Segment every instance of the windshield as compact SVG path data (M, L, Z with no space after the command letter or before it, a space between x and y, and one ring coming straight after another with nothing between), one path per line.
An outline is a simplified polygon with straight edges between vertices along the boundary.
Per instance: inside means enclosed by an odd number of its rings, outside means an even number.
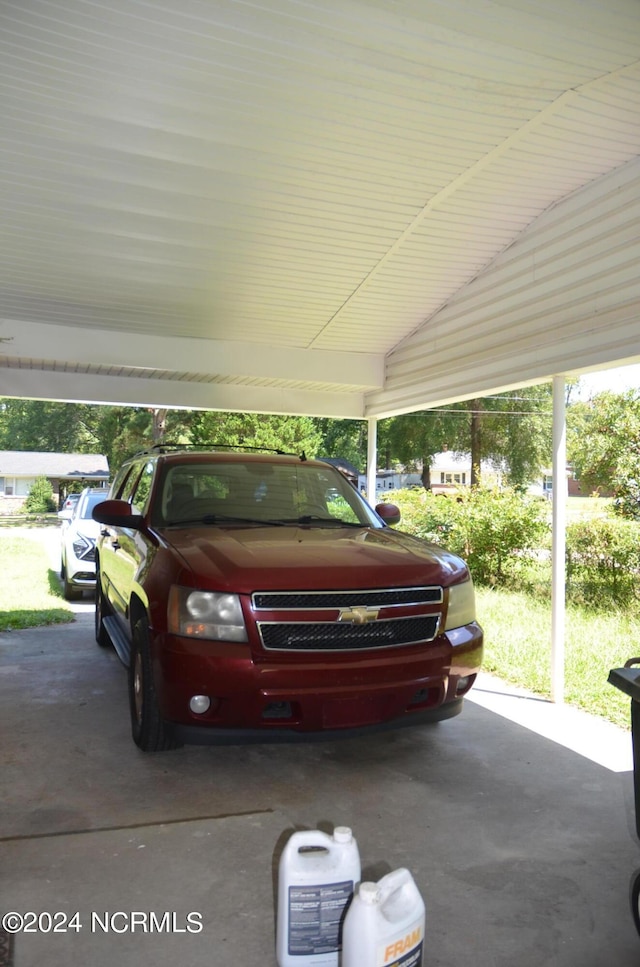
M278 526L297 524L313 526L383 526L359 494L343 475L330 466L317 466L307 463L293 464L249 462L233 462L189 463L171 467L165 473L160 504L161 516L155 523L159 525L238 523Z
M83 519L92 519L92 511L95 506L106 499L107 495L107 491L106 489L101 493L90 493L86 495L82 507L81 506L79 516Z

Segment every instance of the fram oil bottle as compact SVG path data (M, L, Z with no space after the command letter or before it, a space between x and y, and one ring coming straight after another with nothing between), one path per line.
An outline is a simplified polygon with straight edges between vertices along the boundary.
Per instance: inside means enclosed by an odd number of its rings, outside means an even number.
M279 967L338 967L338 962L345 908L350 902L361 875L360 861L357 843L348 827L336 827L332 836L318 830L296 832L290 838L280 859L279 870L276 954Z
M422 967L425 924L425 905L409 871L401 868L384 876L378 883L362 882L347 912L343 928L342 967Z

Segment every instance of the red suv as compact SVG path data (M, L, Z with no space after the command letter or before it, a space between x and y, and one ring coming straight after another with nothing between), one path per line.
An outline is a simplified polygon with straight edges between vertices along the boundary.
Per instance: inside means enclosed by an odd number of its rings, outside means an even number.
M483 636L476 619L473 585L465 563L443 549L392 529L401 517L395 506L381 503L373 511L346 478L330 464L293 455L159 447L129 459L118 472L108 498L92 512L102 526L96 553L96 638L100 645L112 644L127 667L133 739L146 752L197 742L334 734L374 726L439 720L457 714L481 664Z

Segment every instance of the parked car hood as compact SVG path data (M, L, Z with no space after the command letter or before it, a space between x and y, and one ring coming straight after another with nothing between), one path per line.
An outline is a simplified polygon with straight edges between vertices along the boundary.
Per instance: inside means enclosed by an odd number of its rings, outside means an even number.
M423 584L452 584L465 578L468 572L463 561L438 546L390 529L320 527L316 526L256 527L200 527L164 532L164 538L183 559L186 573L179 578L188 586L207 586L247 593L260 589L312 589L395 587Z
M98 538L100 531L100 524L91 518L82 518L70 522L68 533L71 534L79 533L95 540Z

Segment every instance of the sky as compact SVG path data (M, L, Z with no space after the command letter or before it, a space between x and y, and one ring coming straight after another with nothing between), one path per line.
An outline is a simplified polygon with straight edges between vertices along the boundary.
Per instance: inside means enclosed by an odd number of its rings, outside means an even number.
M608 391L620 393L630 389L640 389L640 364L635 364L582 375L580 379L580 398L587 399L601 392Z

